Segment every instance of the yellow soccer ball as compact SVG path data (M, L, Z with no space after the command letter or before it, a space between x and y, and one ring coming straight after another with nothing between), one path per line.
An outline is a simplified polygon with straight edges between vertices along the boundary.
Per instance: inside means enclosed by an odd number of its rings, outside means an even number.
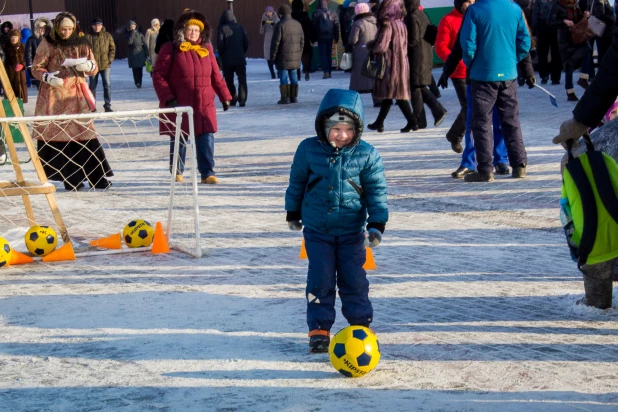
M131 248L148 247L153 243L154 233L154 229L148 221L137 219L128 223L123 230L123 237L126 245Z
M57 236L55 231L50 227L37 225L30 228L25 235L25 244L30 253L36 256L45 256L54 251L57 245Z
M365 375L376 367L380 359L379 341L375 333L368 328L361 326L348 326L339 331L333 338L330 343L329 349L330 361L334 368L346 377L360 377Z
M0 238L0 268L4 267L8 267L10 264L11 252L12 250L9 244L4 238Z

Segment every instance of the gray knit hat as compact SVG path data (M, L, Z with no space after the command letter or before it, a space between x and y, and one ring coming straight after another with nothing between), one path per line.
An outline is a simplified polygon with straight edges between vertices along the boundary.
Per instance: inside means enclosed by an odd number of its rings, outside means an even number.
M355 129L356 127L356 123L352 118L340 113L335 113L329 118L325 119L325 130L327 138L331 129L336 125L342 123L346 124Z

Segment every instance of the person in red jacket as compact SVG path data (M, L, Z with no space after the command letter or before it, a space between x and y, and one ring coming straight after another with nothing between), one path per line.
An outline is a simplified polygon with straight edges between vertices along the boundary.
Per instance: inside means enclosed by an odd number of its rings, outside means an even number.
M457 35L463 20L463 14L469 5L473 4L475 0L454 0L454 9L442 18L438 26L438 32L435 45L435 50L438 56L444 61L446 61L457 39ZM466 67L462 59L459 63L456 70L450 77L456 92L461 108L461 109L455 121L446 135L446 139L451 143L452 150L456 153L463 153L463 148L461 144L466 130L467 103L466 92Z
M190 11L183 14L174 27L175 40L165 44L160 48L153 74L153 86L160 102L159 108L167 108L179 106L191 106L194 111L195 142L197 154L197 166L201 176L201 183L210 184L219 183L214 171L214 134L217 130L215 94L219 97L225 111L229 108L232 97L221 74L210 42L211 28L203 15L197 12ZM170 172L172 169L176 114L164 114L160 116L164 121L160 122L160 134L170 136ZM186 138L181 138L176 180L181 182L186 152ZM189 122L184 117L181 128L184 136L189 136Z

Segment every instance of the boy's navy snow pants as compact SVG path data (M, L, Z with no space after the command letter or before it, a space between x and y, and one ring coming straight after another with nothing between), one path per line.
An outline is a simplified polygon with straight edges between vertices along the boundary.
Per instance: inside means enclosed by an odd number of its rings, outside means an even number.
M368 297L369 285L363 266L366 258L366 253L364 243L365 236L363 232L357 234L338 236L331 236L306 228L303 233L309 262L306 293L307 303L307 322L310 331L315 329L330 330L335 320L336 313L335 309L336 287L338 287L342 305L342 314L351 325L372 323L373 315L373 309Z

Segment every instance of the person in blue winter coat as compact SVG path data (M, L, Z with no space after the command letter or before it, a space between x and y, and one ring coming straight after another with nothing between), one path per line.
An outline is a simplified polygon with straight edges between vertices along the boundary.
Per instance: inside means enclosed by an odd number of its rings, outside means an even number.
M317 136L302 141L295 154L285 198L286 219L291 230L303 230L309 265L306 292L310 351L316 353L327 352L330 340L330 330L335 320L335 310L336 286L338 286L343 315L350 324L368 327L373 319L373 309L368 297L369 285L363 265L366 257L365 246L374 247L380 244L388 217L387 188L381 157L376 149L361 139L364 123L364 109L360 95L357 91L331 89L326 94L319 108L315 123Z
M522 178L526 176L527 157L519 121L519 111L517 93L517 64L529 55L531 40L521 8L509 0L477 0L475 4L469 7L460 30L460 39L464 62L469 70L471 82L472 106L472 122L471 126L477 158L477 171L464 177L465 182L490 182L494 180L493 165L493 138L491 130L491 123L493 107L497 106L504 139L506 145L513 178Z

